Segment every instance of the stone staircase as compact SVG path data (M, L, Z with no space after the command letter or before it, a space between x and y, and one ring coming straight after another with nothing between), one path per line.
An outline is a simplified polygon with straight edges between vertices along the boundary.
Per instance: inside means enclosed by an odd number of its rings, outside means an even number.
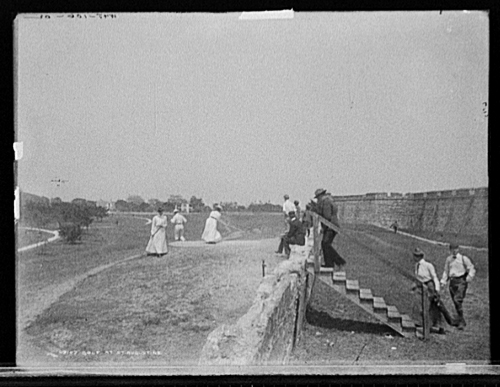
M390 328L400 336L407 337L418 335L416 326L412 319L406 314L401 314L395 306L387 305L384 299L373 295L371 289L361 288L358 281L347 279L345 272L334 272L332 268L321 267L317 280L318 279L325 283ZM309 270L314 270L314 264L309 261Z

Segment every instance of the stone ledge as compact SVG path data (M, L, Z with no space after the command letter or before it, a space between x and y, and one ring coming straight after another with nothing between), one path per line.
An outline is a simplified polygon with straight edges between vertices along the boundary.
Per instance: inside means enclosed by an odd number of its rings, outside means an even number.
M302 322L296 321L303 318L307 301L306 260L312 247L307 246L301 247L295 246L288 260L281 262L275 269L272 275L265 276L258 289L252 305L246 314L241 317L235 324L220 326L210 333L202 350L199 361L199 366L225 366L230 365L245 366L271 364L285 364L290 356L297 337L300 333Z

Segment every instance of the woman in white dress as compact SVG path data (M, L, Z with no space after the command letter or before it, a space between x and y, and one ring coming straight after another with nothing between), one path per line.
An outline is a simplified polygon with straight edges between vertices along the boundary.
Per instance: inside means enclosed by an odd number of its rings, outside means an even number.
M158 211L158 215L155 215L152 220L151 232L151 236L147 245L146 250L146 255L162 256L168 253L168 249L166 229L168 223L167 218L163 213L163 209L159 207Z
M201 238L207 243L214 244L221 241L222 239L220 232L217 229L218 220L221 218L221 211L222 209L218 206L214 206L214 210L210 214L209 218L206 221L204 230Z

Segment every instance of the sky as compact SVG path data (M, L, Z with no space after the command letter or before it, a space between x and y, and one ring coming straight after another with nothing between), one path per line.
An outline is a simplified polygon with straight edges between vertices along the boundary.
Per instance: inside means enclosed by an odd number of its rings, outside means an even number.
M319 187L339 196L372 192L416 192L487 186L489 22L487 12L430 11L426 12L355 12L295 13L293 19L267 20L239 20L240 14L117 13L114 18L101 19L90 13L79 19L60 14L18 16L15 23L16 71L16 140L23 143L23 157L18 163L18 181L20 190L49 197L119 200L132 195L167 200L170 195L199 196L208 204L232 200L245 205L259 201L281 203L284 194L307 203ZM68 180L57 186L53 179Z

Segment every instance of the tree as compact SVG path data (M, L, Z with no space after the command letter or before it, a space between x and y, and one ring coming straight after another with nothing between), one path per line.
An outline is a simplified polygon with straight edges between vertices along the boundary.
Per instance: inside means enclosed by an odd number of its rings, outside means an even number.
M148 200L148 204L152 207L151 208L155 210L162 205L162 202L160 200L153 198Z
M71 244L76 243L77 240L81 240L82 231L80 225L71 222L67 222L65 223L61 223L59 226L59 233L64 240Z
M283 207L277 204L267 203L258 202L260 203L252 203L248 206L248 210L252 212L281 212Z
M108 216L108 209L105 208L101 206L97 206L93 211L93 213L92 215L98 219L100 221L102 221L104 217Z
M238 205L238 203L236 202L222 202L221 205L224 211L230 212L234 212L238 211L245 210L245 207L243 206Z
M127 199L127 202L135 204L137 206L145 202L143 198L141 196L137 195L129 195Z
M117 200L115 204L115 210L123 212L130 211L130 206L128 202L120 199L121 200Z
M151 205L145 202L142 202L138 207L139 211L144 212L148 212L152 211L153 207L152 209Z
M193 212L200 212L204 210L205 204L204 204L202 199L195 196L192 196L189 202L189 204Z
M42 228L54 220L52 214L51 208L43 202L38 202L32 201L26 203L23 208L23 213L22 211L23 218L30 226L38 228Z

